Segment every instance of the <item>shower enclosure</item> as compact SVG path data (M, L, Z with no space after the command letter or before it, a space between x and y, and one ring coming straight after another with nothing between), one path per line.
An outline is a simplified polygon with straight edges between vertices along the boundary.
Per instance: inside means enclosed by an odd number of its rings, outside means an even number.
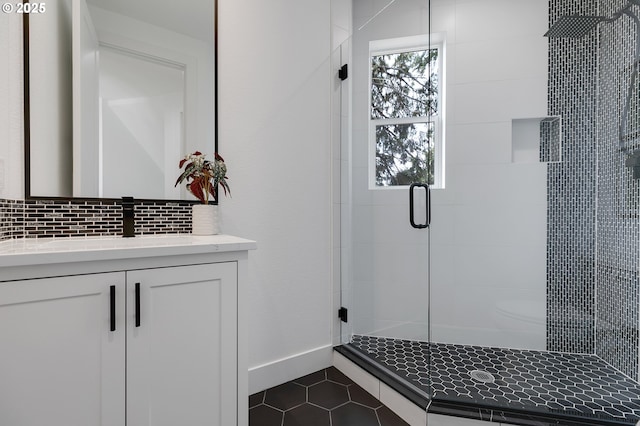
M341 251L342 306L349 312L342 326L342 352L431 412L513 424L635 425L640 418L639 352L640 266L640 172L636 173L636 157L640 159L640 124L636 17L640 6L627 1L599 0L352 0L351 36L341 47L341 60L349 66L348 78L342 82Z

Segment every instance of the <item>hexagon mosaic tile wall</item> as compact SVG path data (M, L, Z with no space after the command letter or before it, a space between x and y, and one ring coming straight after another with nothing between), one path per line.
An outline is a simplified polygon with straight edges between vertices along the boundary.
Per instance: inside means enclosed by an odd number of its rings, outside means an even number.
M422 342L366 336L353 336L351 345L428 393L432 386L433 398L454 402L478 404L493 408L506 408L552 414L564 414L635 424L640 418L640 385L596 356L592 355L509 349Z
M331 367L252 395L249 399L249 426L409 426L401 418L335 368Z

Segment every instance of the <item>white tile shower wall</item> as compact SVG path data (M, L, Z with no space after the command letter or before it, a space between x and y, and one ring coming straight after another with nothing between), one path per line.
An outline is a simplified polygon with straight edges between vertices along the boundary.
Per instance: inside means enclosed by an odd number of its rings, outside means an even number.
M480 1L466 0L456 0L456 43L462 43L476 41L486 41L506 39L505 34L514 37L520 37L539 36L540 25L543 23L545 31L548 18L546 1L484 0ZM521 46L526 50L528 50L525 46Z
M454 69L456 82L460 84L484 81L509 80L517 76L521 78L537 78L546 75L546 67L548 51L546 45L539 42L540 34L514 36L508 39L500 38L494 38L490 40L480 40L474 39L470 41L456 43L457 61ZM488 45L492 48L479 48ZM496 63L500 63L500 67L495 67ZM523 42L528 48L523 48Z
M547 89L546 40L541 37L547 27L548 6L546 1L522 1L490 0L473 2L460 0L455 2L435 2L433 32L446 33L446 91L448 99L446 113L446 189L433 191L431 298L432 340L443 342L540 349L545 347L545 258L546 166L542 164L511 164L511 119L546 116Z
M595 353L634 379L638 379L638 368L640 281L639 273L640 263L640 180L633 178L631 169L624 166L627 156L620 151L618 129L630 81L638 32L630 17L624 16L613 23L600 25L598 108L597 146L598 152L597 258L596 291L597 321ZM599 14L609 16L621 6L621 1L601 0ZM631 153L640 148L637 137L624 140ZM638 105L631 107L631 117L638 117ZM633 128L627 130L637 132L638 121L631 120ZM640 13L640 7L633 6L633 13ZM637 97L637 86L632 97Z
M449 93L453 107L453 121L458 124L505 122L509 121L513 118L544 116L545 111L540 109L540 105L545 105L547 98L546 93L540 89L546 88L547 81L546 76L539 76L534 78L520 78L512 80L470 82L463 84L456 84L451 87ZM458 48L455 52L459 55Z
M594 316L595 310L594 289L596 194L596 150L595 146L597 53L597 34L595 32L581 39L549 39L549 115L562 115L562 162L548 164L547 271L547 349L555 351L594 353ZM550 0L550 22L554 23L559 16L572 14L599 15L597 0Z

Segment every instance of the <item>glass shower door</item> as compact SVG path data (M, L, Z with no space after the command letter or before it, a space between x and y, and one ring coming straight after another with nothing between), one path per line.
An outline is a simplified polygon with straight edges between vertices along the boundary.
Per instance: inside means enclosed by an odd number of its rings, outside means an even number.
M349 327L353 336L371 336L428 341L428 288L429 228L415 228L410 225L409 189L403 188L378 194L364 192L363 196L369 199L367 203L354 203L352 229L352 286L349 301ZM416 217L426 217L426 197L424 191L414 190ZM425 223L427 219L416 219Z
M342 344L395 374L405 366L399 357L396 364L389 356L391 350L400 345L425 345L429 340L429 187L441 181L433 175L441 165L433 159L439 125L433 113L437 103L429 73L437 61L437 53L429 50L428 23L428 1L381 2L373 0L353 0L353 35L342 47L343 63L349 63L349 78L342 83L342 212L341 216L342 260L342 305L348 308L348 322L342 324ZM428 367L425 359L418 368L426 374ZM412 84L402 83L403 78L414 79Z

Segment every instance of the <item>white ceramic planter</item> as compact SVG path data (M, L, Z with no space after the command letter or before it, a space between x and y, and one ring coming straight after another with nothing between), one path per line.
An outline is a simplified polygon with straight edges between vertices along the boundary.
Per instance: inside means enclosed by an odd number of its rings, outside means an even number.
M192 209L192 235L214 235L220 233L219 224L218 205L193 204Z

